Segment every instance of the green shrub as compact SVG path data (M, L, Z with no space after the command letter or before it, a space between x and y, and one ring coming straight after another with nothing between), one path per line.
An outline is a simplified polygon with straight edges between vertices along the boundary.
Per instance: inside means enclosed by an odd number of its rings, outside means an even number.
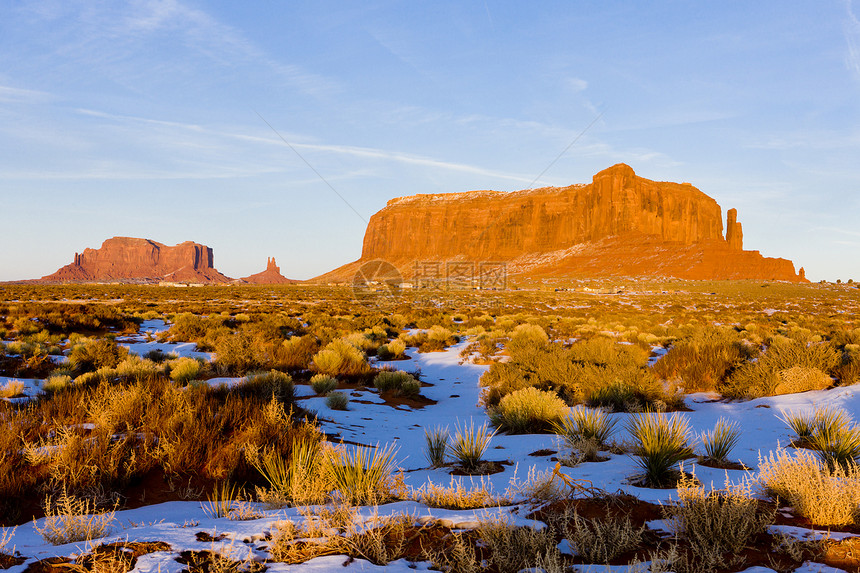
M559 398L555 392L539 390L533 387L528 387L504 396L497 406L490 408L488 412L492 424L498 428L514 434L523 433L535 433L549 431L567 415L569 409L565 402Z
M338 383L336 378L323 374L316 374L311 378L310 383L312 388L316 394L323 395L327 394L338 387Z
M161 373L162 369L154 362L141 358L135 354L129 354L125 359L117 365L116 369L117 375L124 379L134 381L140 381L153 378Z
M94 371L104 367L114 368L127 357L128 352L126 348L118 346L112 338L102 338L97 340L90 340L74 346L69 356L69 364L79 373Z
M180 384L187 384L197 378L201 370L201 365L198 360L188 357L183 357L173 360L168 363L169 375L172 380Z
M313 367L317 372L334 376L349 376L365 374L370 371L365 355L354 346L343 340L339 339L331 342L322 350L313 356Z
M649 487L664 487L675 484L679 475L677 465L684 460L694 456L689 444L691 432L687 418L675 413L670 416L660 413L647 412L632 415L625 426L634 441L631 451L641 472L642 484Z
M267 372L255 372L249 373L241 384L237 389L264 397L268 397L273 396L281 402L291 402L295 396L294 384L291 375L275 370L271 370Z
M395 391L399 394L413 396L420 393L420 383L410 374L403 371L381 370L375 377L373 382L375 387L381 392Z
M333 410L348 410L349 399L347 394L343 392L329 392L327 395L325 400L327 407Z

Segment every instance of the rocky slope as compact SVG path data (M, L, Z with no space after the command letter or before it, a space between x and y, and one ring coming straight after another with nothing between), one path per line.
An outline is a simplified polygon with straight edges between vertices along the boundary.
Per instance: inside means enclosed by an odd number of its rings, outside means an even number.
M248 283L255 284L290 284L298 282L298 281L284 277L280 272L280 268L276 264L274 257L267 259L267 268L263 271L247 277L243 277L241 280Z
M99 249L86 248L82 253L75 253L74 261L50 275L43 277L43 281L73 282L92 281L153 282L224 283L233 281L214 269L212 249L204 245L189 241L171 247L148 239L121 237L115 237L105 241Z
M728 211L726 238L723 234L722 210L716 201L688 183L656 182L637 176L631 167L620 163L595 175L591 183L559 188L545 188L506 193L486 191L446 194L417 195L393 199L370 219L365 235L361 259L317 278L321 281L350 280L362 263L380 259L395 265L409 279L416 261L498 261L507 263L509 274L533 277L562 276L655 276L691 279L758 279L796 281L806 280L787 259L763 258L758 251L743 251L743 233L734 208Z

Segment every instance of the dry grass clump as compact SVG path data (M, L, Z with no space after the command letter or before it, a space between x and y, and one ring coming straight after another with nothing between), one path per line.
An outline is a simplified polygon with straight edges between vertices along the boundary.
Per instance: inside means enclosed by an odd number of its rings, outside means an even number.
M7 381L4 385L0 386L0 398L11 398L24 395L25 385L22 381L12 379Z
M341 445L326 450L326 465L336 491L342 501L356 505L374 505L387 502L396 497L402 489L394 473L397 464L395 459L396 449L393 443L383 447L346 446Z
M429 480L412 494L415 499L430 507L461 510L466 509L484 508L509 504L508 500L495 495L492 490L492 485L484 481L483 476L478 484L470 488L465 487L463 481L452 477L449 486L438 485Z
M447 427L437 426L431 429L425 428L425 439L426 445L425 456L432 467L436 468L444 465L447 452L450 435L449 431Z
M513 392L503 397L497 406L488 408L488 412L491 423L499 429L514 434L547 432L557 425L567 414L570 408L562 401L554 391L543 391L533 387L528 387Z
M274 369L267 372L259 371L248 373L244 380L235 388L239 393L254 394L267 398L273 396L283 402L289 402L293 401L295 394L294 384L292 378L289 374Z
M201 372L202 366L198 360L188 357L183 357L171 360L167 363L170 379L178 383L184 385L189 383L197 378Z
M678 485L678 502L664 506L664 514L676 535L687 543L694 559L707 570L728 566L732 564L734 556L753 541L757 536L766 532L768 526L773 523L776 513L775 506L764 506L752 496L749 482L738 485L726 484L725 489L707 491L692 478L682 477Z
M579 515L576 511L567 507L562 514L554 517L551 521L560 531L569 544L586 563L597 564L607 564L612 560L625 553L639 549L643 541L643 534L646 529L644 525L638 528L632 525L628 516L622 519L617 516L589 519Z
M478 529L479 540L488 548L488 564L498 571L519 571L539 566L549 573L559 572L563 571L561 554L558 548L554 529L550 527L539 529L528 527L517 527L501 520L494 521L482 521Z
M297 505L319 504L324 502L333 486L326 462L327 456L323 453L326 446L322 443L319 435L309 435L305 437L292 440L288 457L273 447L268 447L262 451L258 448L249 448L246 452L246 456L251 463L269 483L270 491L258 491L262 500L274 505L290 503Z
M840 363L841 357L829 344L815 343L808 344L804 341L774 338L769 348L756 362L746 362L735 370L720 390L726 396L740 398L751 398L826 388L831 382L827 374Z
M582 457L581 461L597 461L597 452L607 447L610 438L618 421L612 418L603 410L578 407L571 410L569 415L561 419L559 423L553 424L553 429L564 441L566 446L575 452L577 457Z
M796 446L808 447L817 451L822 460L831 467L837 465L845 467L855 464L860 456L860 426L856 425L848 414L842 409L825 408L816 411L812 414L805 414L793 412L783 412L780 418L795 432L796 436L794 442Z
M95 371L101 368L114 368L127 357L128 353L126 348L118 346L112 338L101 338L96 340L82 339L79 343L74 345L69 356L69 364L76 372L81 373Z
M733 329L726 327L709 327L694 330L688 337L676 342L663 357L652 366L652 370L659 378L667 380L680 379L686 392L707 391L717 389L734 369L758 353L754 346L745 343L739 334Z
M815 525L836 527L857 523L860 512L860 469L855 463L845 467L838 466L830 467L821 463L813 453L805 450L796 450L792 456L784 449L780 448L759 461L759 479L766 493L773 497L783 500Z
M45 540L54 545L62 545L75 542L88 541L108 535L115 520L114 512L98 512L95 505L87 499L82 499L70 494L63 488L62 493L55 500L49 496L44 501L45 522L42 527L34 526L36 530Z

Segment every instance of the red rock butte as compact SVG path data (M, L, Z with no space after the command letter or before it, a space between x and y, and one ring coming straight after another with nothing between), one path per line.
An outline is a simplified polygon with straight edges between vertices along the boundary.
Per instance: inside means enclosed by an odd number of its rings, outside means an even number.
M189 241L171 247L148 239L123 237L115 237L105 241L99 249L86 248L82 253L75 253L74 261L50 275L43 277L42 281L71 282L99 281L200 283L204 284L233 282L216 270L213 264L213 252L210 247Z
M508 275L539 278L552 277L648 276L706 280L723 279L755 279L806 282L802 268L798 274L790 260L764 257L757 251L743 251L743 236L736 209L729 209L725 238L721 208L716 201L688 183L656 182L637 176L631 167L620 163L594 175L592 183L509 192L479 191L445 194L426 194L396 198L371 217L365 235L360 259L314 279L321 282L350 280L362 263L380 259L397 266L408 280L417 261L506 262Z
M280 272L280 269L277 265L274 257L267 259L267 268L262 272L242 278L241 280L248 283L264 285L265 284L290 284L298 282L298 281L284 277Z

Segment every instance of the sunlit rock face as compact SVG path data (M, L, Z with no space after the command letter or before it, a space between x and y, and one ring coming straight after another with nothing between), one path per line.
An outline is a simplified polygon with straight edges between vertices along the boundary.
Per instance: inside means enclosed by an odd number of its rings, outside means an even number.
M474 191L461 193L416 195L393 199L371 218L365 234L361 259L322 276L321 280L346 280L362 262L382 259L400 267L407 278L415 261L506 261L510 274L538 277L559 276L659 276L693 279L756 279L802 281L790 260L763 257L756 251L744 251L741 226L735 209L728 210L727 234L724 239L722 211L716 201L688 183L656 182L637 176L631 167L620 163L594 175L592 183L512 192Z
M74 261L42 279L48 281L117 281L222 283L232 281L215 269L212 248L190 241L174 246L168 246L149 239L122 237L115 237L105 241L99 249L86 248L82 253L75 253Z
M248 283L255 284L289 284L299 282L285 277L281 274L280 269L277 265L274 257L271 258L267 259L267 268L263 271L247 277L243 277L241 280Z

